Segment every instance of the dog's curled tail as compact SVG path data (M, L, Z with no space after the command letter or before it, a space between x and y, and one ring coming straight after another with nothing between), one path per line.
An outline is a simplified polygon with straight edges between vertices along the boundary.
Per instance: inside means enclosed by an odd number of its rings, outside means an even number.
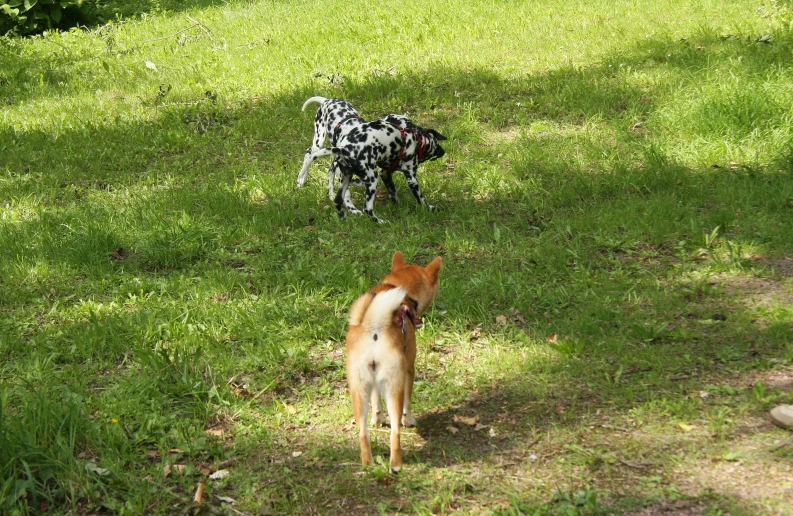
M314 103L321 103L328 99L324 98L326 97L319 96L315 96L306 100L303 105L301 109L301 111L305 111L306 108L309 104Z
M396 287L376 294L367 293L358 298L350 309L349 322L349 326L363 326L370 330L375 331L379 330L391 324L394 311L400 306L407 294L406 290L400 287Z

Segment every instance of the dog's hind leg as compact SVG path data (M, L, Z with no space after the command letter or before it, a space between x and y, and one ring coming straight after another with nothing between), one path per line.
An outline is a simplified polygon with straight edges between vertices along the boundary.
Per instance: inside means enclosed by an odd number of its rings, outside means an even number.
M338 174L341 182L341 169L338 160L334 160L330 168L328 177L329 195L331 200L335 200L334 189L334 179ZM360 215L362 212L355 207L351 200L351 193L348 185L343 199L344 205L351 214ZM349 184L361 183L356 179L351 179Z
M307 150L304 156L302 167L298 175L297 180L297 186L302 187L305 183L307 178L309 167L313 160L312 153L317 150L312 147Z
M335 196L334 201L339 216L343 219L347 218L347 215L344 209L344 202L345 196L350 195L347 191L349 186L350 177L350 173L340 168L341 173L339 189Z
M352 399L354 415L358 426L360 447L361 461L364 466L372 464L371 445L369 435L369 431L367 423L368 407L368 399L370 394L367 390L372 389L373 385L354 385L350 384L350 394Z

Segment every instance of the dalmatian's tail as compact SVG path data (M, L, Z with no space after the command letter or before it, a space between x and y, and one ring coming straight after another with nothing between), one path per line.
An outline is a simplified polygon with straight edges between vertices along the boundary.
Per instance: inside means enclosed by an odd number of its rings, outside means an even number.
M309 104L314 103L321 103L327 100L325 97L319 96L315 96L306 100L303 105L301 109L303 112Z

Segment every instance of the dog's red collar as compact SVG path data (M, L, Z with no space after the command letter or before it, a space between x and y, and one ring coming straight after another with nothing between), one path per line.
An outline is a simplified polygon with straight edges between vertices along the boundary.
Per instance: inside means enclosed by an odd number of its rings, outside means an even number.
M402 303L399 308L398 315L394 316L394 322L399 325L404 336L406 329L406 321L410 321L415 329L419 329L423 327L423 322L421 318L416 315L414 307L407 303ZM413 302L412 298L410 302Z
M405 150L407 146L407 131L415 135L417 142L418 161L421 163L428 146L428 139L417 131L410 129L406 129L395 125L395 127L401 132L402 144L398 157L389 168L387 172L392 172L397 169L397 168L404 158Z

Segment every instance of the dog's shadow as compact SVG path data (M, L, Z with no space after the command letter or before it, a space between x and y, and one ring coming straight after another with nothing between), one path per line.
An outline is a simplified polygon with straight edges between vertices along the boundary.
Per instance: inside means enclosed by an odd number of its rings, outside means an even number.
M537 436L551 424L558 423L558 416L553 412L553 400L538 400L520 389L502 386L477 395L470 396L463 402L450 407L440 407L418 415L415 432L420 438L418 448L408 454L408 459L434 466L439 466L480 461L490 456L511 455L527 453L531 447L538 444Z

